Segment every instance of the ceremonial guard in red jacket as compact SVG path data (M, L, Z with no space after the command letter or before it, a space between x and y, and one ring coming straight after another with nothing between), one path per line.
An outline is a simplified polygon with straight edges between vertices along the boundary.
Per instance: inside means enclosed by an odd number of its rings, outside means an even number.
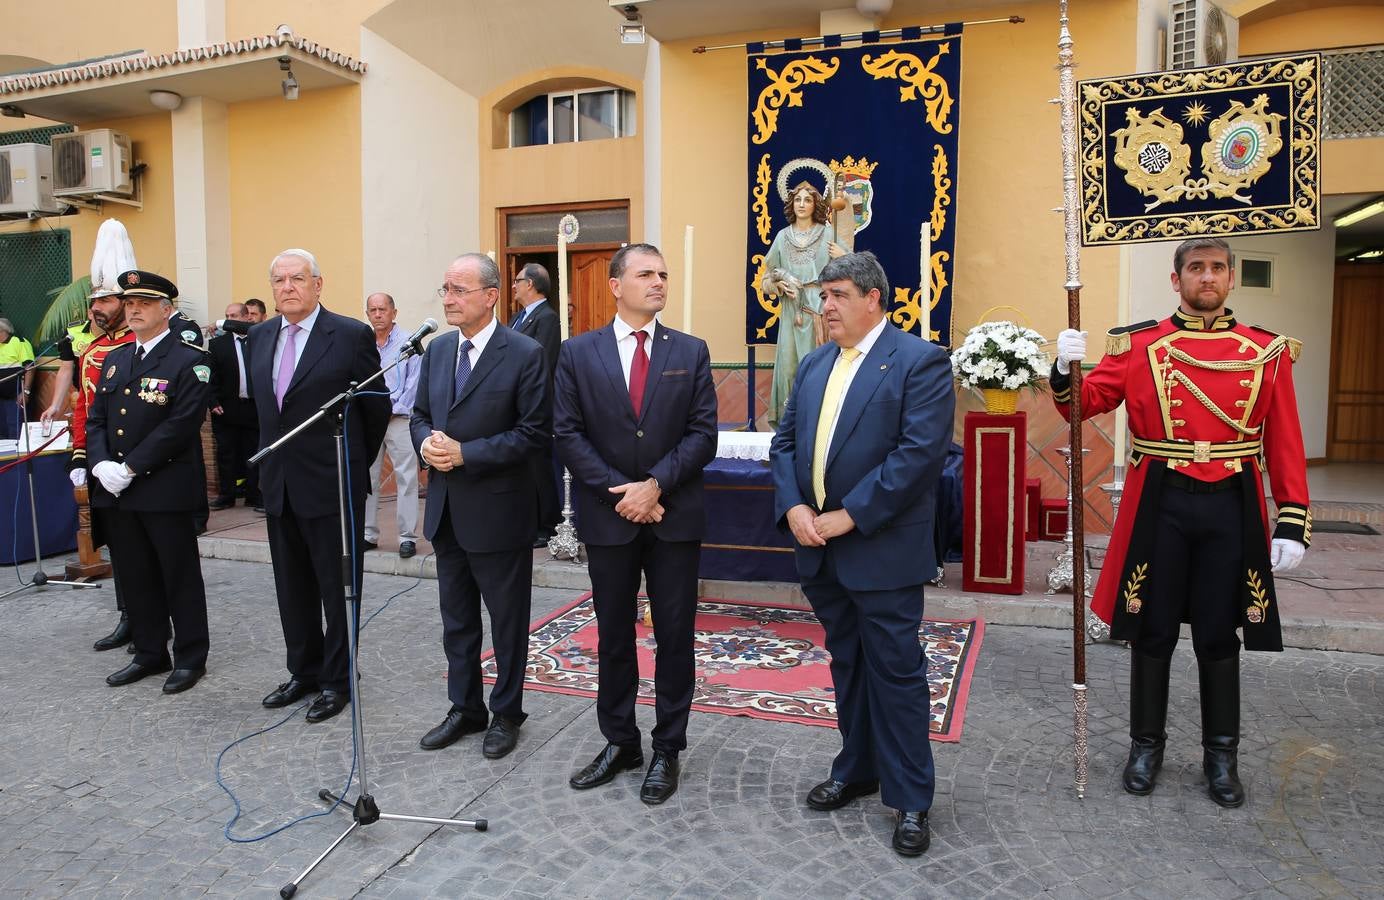
M95 336L78 348L79 334L73 341L77 395L73 405L71 431L72 455L68 472L75 488L83 488L88 482L87 435L87 419L107 355L116 348L135 341L135 336L126 325L118 277L120 273L135 268L133 249L124 226L116 220L110 218L98 230L92 265L91 319ZM130 644L132 633L126 607L121 573L113 564L112 569L117 607L120 613L118 624L111 633L95 642L94 649L100 652ZM93 517L92 534L93 543L97 548L105 542L98 522Z
M1182 622L1190 622L1199 671L1205 772L1213 801L1228 808L1244 803L1238 768L1240 627L1246 650L1281 651L1280 621L1272 574L1298 565L1312 536L1305 459L1292 374L1301 343L1261 328L1238 323L1224 303L1234 281L1234 258L1227 243L1219 239L1193 239L1177 247L1171 281L1182 302L1171 318L1111 330L1104 358L1082 381L1081 412L1087 418L1126 404L1133 441L1123 498L1091 608L1111 626L1111 638L1131 642L1131 752L1122 777L1126 791L1140 796L1152 792L1163 757L1170 664ZM1071 365L1085 358L1085 333L1062 331L1051 384L1058 411L1069 414ZM1267 470L1277 511L1277 525L1270 528L1261 476Z

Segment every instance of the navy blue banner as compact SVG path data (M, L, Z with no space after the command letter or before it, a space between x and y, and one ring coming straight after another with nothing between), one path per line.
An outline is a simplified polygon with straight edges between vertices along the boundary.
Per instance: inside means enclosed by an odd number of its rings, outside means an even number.
M1202 236L1319 229L1319 55L1311 55L1265 58L1208 68L1079 82L1081 184L1084 222L1083 242L1088 245L1165 240Z
M800 301L789 303L789 324L809 338L818 301L814 276L829 257L828 244L875 253L891 283L890 318L900 327L920 335L926 322L931 340L951 344L961 43L959 32L932 39L748 56L748 220L746 342L755 345L778 343L786 294L800 287ZM790 208L804 182L812 188L811 224ZM922 278L926 267L929 279L926 310Z

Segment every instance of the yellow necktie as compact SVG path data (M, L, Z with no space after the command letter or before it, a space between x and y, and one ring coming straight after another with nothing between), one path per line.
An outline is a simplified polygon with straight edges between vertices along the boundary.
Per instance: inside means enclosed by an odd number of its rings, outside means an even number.
M840 353L829 376L823 396L813 451L812 470L813 487L817 508L821 510L825 502L825 465L831 437L831 430L842 400L843 391L852 362L861 354L856 348L843 348Z

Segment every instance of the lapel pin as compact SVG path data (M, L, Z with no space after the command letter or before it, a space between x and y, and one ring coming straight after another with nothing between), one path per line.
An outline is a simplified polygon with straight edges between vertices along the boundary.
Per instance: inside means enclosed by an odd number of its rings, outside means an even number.
M666 341L667 339L668 341L668 336L669 335L666 334L662 335L662 339Z

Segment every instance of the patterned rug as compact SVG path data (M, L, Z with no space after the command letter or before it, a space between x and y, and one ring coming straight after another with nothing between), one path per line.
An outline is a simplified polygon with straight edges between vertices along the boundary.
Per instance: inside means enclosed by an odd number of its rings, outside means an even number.
M836 725L836 709L823 630L811 610L719 599L699 601L695 637L697 674L693 710L831 727ZM537 690L594 697L597 689L597 623L590 592L531 627L525 687ZM970 682L984 630L983 620L923 620L919 636L927 655L932 704L931 727L934 741L959 742ZM641 673L639 702L653 704L654 632L641 621L635 627ZM487 653L483 661L484 680L493 683L495 674L493 654Z

